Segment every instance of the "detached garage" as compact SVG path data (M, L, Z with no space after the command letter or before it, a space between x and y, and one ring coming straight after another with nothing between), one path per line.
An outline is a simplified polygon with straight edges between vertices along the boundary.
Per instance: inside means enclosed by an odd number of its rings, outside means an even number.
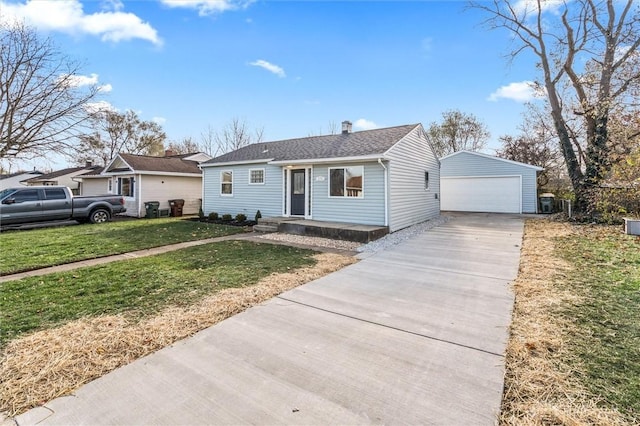
M537 174L542 168L527 164L504 159L476 152L466 151L460 151L441 158L441 210L446 211L486 212L509 213L537 213Z

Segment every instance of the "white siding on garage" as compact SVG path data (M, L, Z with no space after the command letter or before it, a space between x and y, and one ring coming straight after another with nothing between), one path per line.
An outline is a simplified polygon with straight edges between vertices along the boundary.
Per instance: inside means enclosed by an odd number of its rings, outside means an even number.
M314 165L312 175L312 206L311 217L315 220L352 223L384 226L384 169L377 163L339 163L324 165ZM353 167L356 166L364 166L363 187L363 197L329 197L329 176L328 169L338 167Z
M537 167L489 156L489 155L465 151L461 151L445 157L441 159L441 174L442 178L453 177L463 177L468 178L494 176L521 176L521 213L537 213ZM447 197L443 189L443 200Z
M252 164L225 166L203 167L203 181L204 201L203 210L206 215L212 212L216 212L220 214L230 214L234 216L240 213L245 214L251 221L259 209L263 217L276 216L282 216L282 168L264 163ZM221 196L220 171L233 171L233 194L229 196ZM265 184L249 184L249 169L265 169Z
M393 232L420 222L439 216L440 212L440 174L439 163L423 133L422 126L419 126L391 148L384 156L390 160L388 164L389 172L389 223L390 231ZM425 171L429 173L429 188L425 190Z
M136 193L142 194L141 204L142 216L146 214L144 203L150 201L157 201L160 203L159 208L164 209L170 208L169 200L178 199L186 200L183 207L183 215L188 215L197 214L199 210L202 186L202 180L200 176L196 177L174 176L144 175L139 175L138 186Z
M81 188L81 195L101 195L108 194L108 182L109 178L83 178L80 188Z

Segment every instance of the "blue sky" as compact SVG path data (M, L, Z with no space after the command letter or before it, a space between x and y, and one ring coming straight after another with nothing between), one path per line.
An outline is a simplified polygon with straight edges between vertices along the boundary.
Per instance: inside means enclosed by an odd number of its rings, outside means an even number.
M488 126L492 136L487 153L499 147L498 136L516 133L526 101L533 96L526 83L536 77L534 63L524 57L509 65L505 58L510 46L507 32L485 30L481 24L483 16L460 1L310 1L160 0L156 1L0 0L0 14L22 18L55 41L67 55L82 62L84 75L105 88L103 100L118 110L135 109L143 119L159 121L171 141L191 137L197 141L209 126L217 130L236 117L247 121L250 126L264 128L264 141L327 133L331 124L351 119L356 130L421 122L425 127L441 118L442 112L451 108L474 114ZM65 166L42 159L26 164L45 168Z

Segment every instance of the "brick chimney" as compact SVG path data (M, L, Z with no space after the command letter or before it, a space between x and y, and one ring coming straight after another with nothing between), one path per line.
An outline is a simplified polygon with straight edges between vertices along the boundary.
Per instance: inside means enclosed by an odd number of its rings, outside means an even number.
M170 149L166 149L165 152L165 157L169 157L174 155L174 151Z
M342 134L348 134L352 132L352 123L349 121L343 121L342 124Z

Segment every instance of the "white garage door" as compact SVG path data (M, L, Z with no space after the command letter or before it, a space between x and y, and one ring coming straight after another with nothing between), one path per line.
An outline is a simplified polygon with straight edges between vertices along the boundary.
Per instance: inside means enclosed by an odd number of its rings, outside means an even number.
M474 177L452 178L441 178L441 210L450 211L517 213L521 213L521 176L509 176L507 177Z

